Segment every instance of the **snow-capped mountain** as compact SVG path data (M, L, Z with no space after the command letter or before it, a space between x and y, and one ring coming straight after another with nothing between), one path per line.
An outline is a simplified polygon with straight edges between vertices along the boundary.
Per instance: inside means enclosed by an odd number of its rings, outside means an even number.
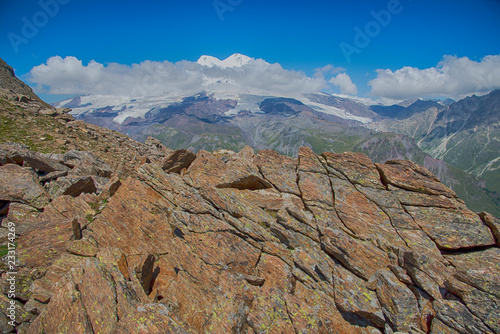
M72 114L78 117L85 117L91 114L106 112L108 116L114 115L112 121L120 125L129 118L144 118L149 111L165 108L179 103L190 96L161 96L130 99L123 97L96 95L79 96L53 104L57 107L67 107L72 109ZM305 105L313 111L338 118L340 120L344 120L362 124L370 123L376 114L369 109L369 107L359 102L323 93L295 97L294 99ZM271 98L279 98L281 96L245 94L226 92L205 92L217 100L229 100L234 101L234 107L224 112L223 115L229 117L235 116L242 112L247 112L253 114L262 114L261 105L264 100ZM350 100L349 104L345 103Z
M212 67L229 68L240 67L249 63L254 59L247 56L237 53L236 53L223 60L217 58L212 56L203 55L198 59L197 63L203 66Z
M203 93L217 100L231 100L234 106L223 113L223 117L234 117L243 112L254 114L262 113L261 106L262 102L269 98L279 98L284 97L293 99L303 104L312 111L330 119L342 120L359 124L369 124L377 114L370 110L368 105L361 101L348 99L323 93L301 93L303 86L302 82L307 82L307 78L299 72L290 72L284 69L278 64L271 64L261 59L255 59L239 53L235 53L223 60L209 55L202 55L196 63L202 68L194 74L185 69L178 68L180 72L166 72L159 76L169 82L169 76L192 77L192 86L189 90L169 89L169 85L163 85L163 79L154 79L152 84L148 81L151 77L149 72L145 80L138 82L139 87L144 81L148 84L146 94L152 95L138 97L127 95L125 91L123 96L102 94L82 95L53 104L58 107L68 107L73 109L72 114L80 118L103 113L115 123L121 125L129 118L144 119L149 112L171 107L198 94Z
M241 87L235 79L226 76L222 73L215 72L211 72L210 75L203 74L202 76L204 91L216 94L235 95L230 92L237 90L241 93L247 90L245 93L251 93L251 89ZM240 68L254 61L255 59L249 57L238 53L236 53L223 60L221 60L212 56L203 55L198 59L197 64L205 67L223 70L228 70Z

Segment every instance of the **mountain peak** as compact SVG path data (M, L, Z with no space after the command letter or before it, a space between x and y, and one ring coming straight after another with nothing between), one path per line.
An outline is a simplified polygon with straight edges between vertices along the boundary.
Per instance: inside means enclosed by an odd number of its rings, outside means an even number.
M235 53L227 58L223 61L222 62L225 67L240 67L249 63L249 62L253 59L249 57L238 53Z
M212 56L206 55L201 56L198 60L197 63L203 66L212 67L229 68L240 67L246 65L253 59L249 57L238 53L236 53L223 60L217 58Z
M215 57L207 55L203 55L198 59L197 63L203 66L213 67L214 66L219 66L221 62L221 60Z

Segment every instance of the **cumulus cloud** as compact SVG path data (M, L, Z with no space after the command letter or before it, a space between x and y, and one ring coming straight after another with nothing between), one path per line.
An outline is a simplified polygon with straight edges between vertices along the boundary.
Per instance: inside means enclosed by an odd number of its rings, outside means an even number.
M345 73L340 73L336 76L331 78L329 82L335 86L340 88L342 94L351 95L356 95L358 92L357 86L353 83L350 77L350 76Z
M393 72L388 69L381 69L377 70L377 77L369 82L371 89L371 94L375 96L401 100L405 99L427 97L446 97L459 98L476 93L486 93L495 89L500 89L500 55L485 56L481 61L477 62L465 57L460 58L453 56L445 56L441 62L435 67L424 69L420 69L412 67L404 67Z
M166 61L160 62L146 61L129 66L115 63L103 64L93 61L85 65L78 58L54 56L48 59L46 63L35 67L30 71L28 80L35 84L35 91L51 94L95 94L134 97L167 95L187 95L205 91L224 91L236 93L269 94L276 94L284 96L290 96L321 91L327 84L324 78L314 78L308 77L302 72L283 69L280 64L271 64L261 59L251 59L248 63L241 66L224 68L215 66L209 67L196 62L184 61L173 63Z

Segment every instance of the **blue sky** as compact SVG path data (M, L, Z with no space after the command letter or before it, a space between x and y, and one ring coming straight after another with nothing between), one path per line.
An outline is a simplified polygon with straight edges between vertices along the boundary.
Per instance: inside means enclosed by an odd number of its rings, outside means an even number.
M336 68L341 68L357 87L359 96L373 96L374 91L368 83L380 76L375 70L386 69L396 71L406 66L421 69L435 68L447 54L458 59L466 57L472 62L482 63L483 57L500 55L500 0L450 1L405 0L363 1L228 0L130 1L76 0L4 1L0 2L0 56L13 67L22 79L30 79L29 71L35 66L46 63L51 56L76 57L85 66L92 60L102 64L115 63L129 65L147 60L177 62L182 60L195 61L202 55L210 55L223 59L234 53L241 53L254 58L261 58L270 63L279 63L284 69L301 71L313 78L316 69L330 64ZM389 12L390 5L397 9L380 25L372 13ZM371 36L357 44L355 27ZM357 51L346 58L340 45L355 47ZM325 87L325 91L338 92L339 86ZM27 30L26 23L35 24L36 32ZM46 94L41 95L47 100L56 99ZM496 88L495 84L487 83L488 88ZM496 66L496 59L489 66Z

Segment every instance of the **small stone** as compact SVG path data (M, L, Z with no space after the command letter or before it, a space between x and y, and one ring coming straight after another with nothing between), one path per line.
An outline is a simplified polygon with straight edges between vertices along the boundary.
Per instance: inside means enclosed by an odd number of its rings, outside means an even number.
M386 184L390 184L402 189L422 193L434 195L443 195L450 198L455 198L456 194L450 189L444 185L431 173L424 167L418 165L410 161L394 160L392 161L388 161L384 164L375 164L380 172L382 178Z
M398 266L392 265L390 265L389 268L396 276L401 282L407 285L412 285L413 283L411 279L407 274L404 269Z
M240 274L242 278L246 280L249 284L256 286L262 286L264 283L265 282L265 278L257 276L244 274Z

